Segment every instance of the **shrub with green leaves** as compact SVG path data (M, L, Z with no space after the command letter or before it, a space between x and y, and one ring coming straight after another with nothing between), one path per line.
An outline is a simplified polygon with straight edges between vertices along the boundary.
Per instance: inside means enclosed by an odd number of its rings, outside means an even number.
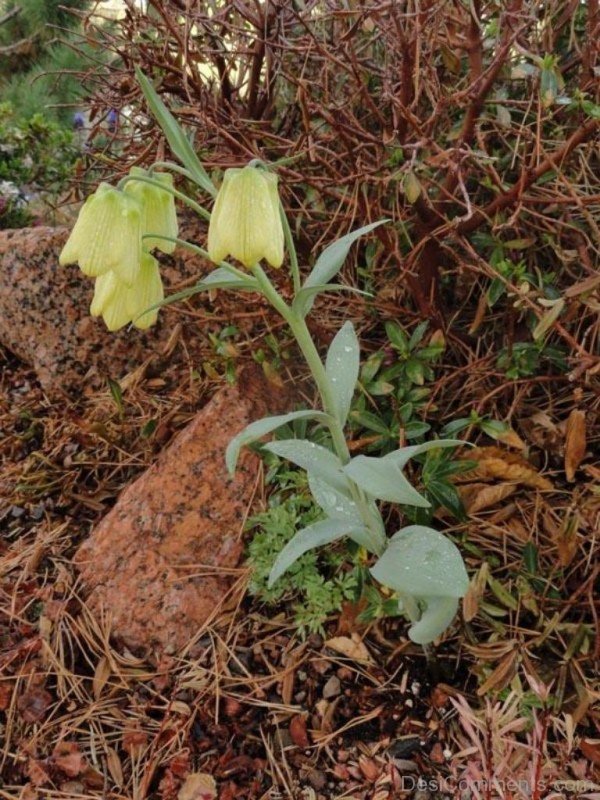
M30 223L33 217L29 208L31 200L38 198L53 201L71 178L76 161L79 155L79 149L72 132L55 122L47 120L40 112L27 119L17 117L10 103L0 103L0 228L19 227Z

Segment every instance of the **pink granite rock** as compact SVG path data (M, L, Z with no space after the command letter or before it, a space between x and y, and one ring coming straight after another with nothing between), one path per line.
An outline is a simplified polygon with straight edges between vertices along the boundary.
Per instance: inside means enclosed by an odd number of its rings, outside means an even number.
M85 381L98 384L106 376L119 379L153 353L159 353L172 332L175 317L168 312L161 312L159 324L145 333L136 329L123 329L116 334L108 332L101 320L90 317L89 310L93 285L75 266L59 267L58 256L68 235L68 228L38 227L0 231L0 342L23 361L33 366L43 387L51 391L59 388L68 392L79 390ZM166 258L161 271L169 293L208 269L196 256L178 252L175 258Z
M280 410L285 397L265 381L261 372L251 369L241 376L238 386L221 389L188 426L160 456L155 464L124 491L113 510L102 520L76 554L75 562L80 569L92 611L110 620L112 635L132 649L149 653L174 652L187 644L223 599L232 582L226 569L237 565L242 549L242 528L257 479L257 457L245 450L233 480L226 472L224 457L226 447L232 437L254 419Z

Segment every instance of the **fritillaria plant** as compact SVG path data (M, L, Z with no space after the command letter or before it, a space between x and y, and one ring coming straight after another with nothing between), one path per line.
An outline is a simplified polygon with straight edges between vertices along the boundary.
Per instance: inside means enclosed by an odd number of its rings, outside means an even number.
M60 259L62 264L77 262L84 273L96 279L91 314L102 315L111 331L130 323L143 328L154 323L163 298L157 260L149 253L154 247L170 254L175 246L187 248L217 264L216 268L192 288L169 298L166 303L205 290L220 288L262 294L289 326L312 374L320 399L320 406L256 420L230 442L226 452L226 467L234 474L240 449L297 420L308 420L328 432L328 447L307 439L280 439L263 444L264 449L304 469L314 501L323 510L324 518L298 532L278 555L269 579L273 584L306 551L348 537L372 555L371 575L397 598L400 610L410 621L409 638L418 643L429 644L451 624L469 582L461 554L449 538L428 526L410 525L388 536L379 508L381 502L428 508L429 502L410 483L402 470L410 459L429 450L464 444L456 440L436 440L395 450L382 457L352 456L344 433L359 373L360 345L352 321L345 322L334 337L323 361L305 323L317 294L344 291L347 287L332 282L341 268L352 244L387 220L366 225L333 242L319 256L306 277L302 279L292 235L278 195L277 175L260 161L226 171L218 191L180 127L146 78L138 71L138 77L148 103L180 164L160 163L146 171L135 167L116 189L104 184L86 201ZM178 198L209 222L207 250L177 238L174 198ZM287 250L292 284L292 300L284 300L260 263L280 268ZM171 175L163 170L181 174L214 201L211 214L202 204L175 189ZM224 259L233 258L242 268Z

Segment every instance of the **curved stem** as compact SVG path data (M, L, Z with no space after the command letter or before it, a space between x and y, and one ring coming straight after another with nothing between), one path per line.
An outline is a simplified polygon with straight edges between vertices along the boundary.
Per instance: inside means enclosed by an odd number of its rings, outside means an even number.
M183 176L193 181L194 179L192 174L187 169L172 162L164 161L166 162L156 162L150 166L148 171L150 178L156 169L167 169Z
M301 286L299 267L295 244L287 216L282 202L280 200L279 208L283 229L286 246L289 253L294 292L295 294L300 290Z
M210 213L200 205L183 193L171 187L167 186L162 182L143 176L128 176L121 179L117 185L117 189L122 191L124 186L130 181L144 182L157 187L171 194L189 206L204 219L209 221L211 217Z

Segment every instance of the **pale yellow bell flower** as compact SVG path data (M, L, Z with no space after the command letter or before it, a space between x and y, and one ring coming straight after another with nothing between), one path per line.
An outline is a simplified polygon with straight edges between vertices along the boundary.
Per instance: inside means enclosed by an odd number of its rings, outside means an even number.
M158 307L144 313L144 312L164 299L164 293L157 260L151 254L143 253L136 280L133 286L128 286L113 272L105 273L96 279L94 294L90 309L91 316L102 316L109 331L115 331L130 323L143 331L156 323L158 315Z
M226 256L231 256L250 268L264 258L272 267L280 267L284 257L284 235L280 214L276 175L259 168L249 166L242 168L233 168L226 171L212 211L208 234L208 252L211 260L219 264Z
M173 194L158 187L143 181L130 180L125 184L125 192L134 197L140 204L142 208L142 235L156 234L156 238L143 238L144 249L149 250L156 248L167 254L171 254L175 250L176 244L160 237L178 238L178 224ZM164 185L169 188L173 188L173 178L171 174L155 172L151 175L141 168L133 167L130 171L131 176L147 177Z
M125 284L132 285L137 278L142 251L142 207L135 198L103 182L93 195L89 196L80 211L77 221L59 257L59 262L62 266L77 263L84 274L93 277L101 276L112 271Z

